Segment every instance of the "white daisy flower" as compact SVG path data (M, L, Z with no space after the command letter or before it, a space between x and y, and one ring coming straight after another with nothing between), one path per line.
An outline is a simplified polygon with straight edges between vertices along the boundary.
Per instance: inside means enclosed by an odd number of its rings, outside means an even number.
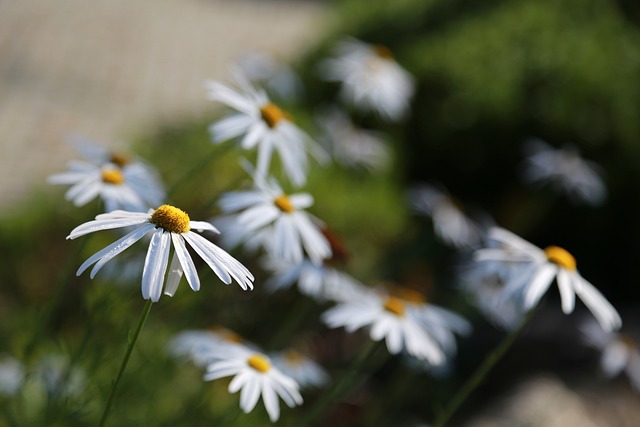
M9 396L14 396L21 388L24 382L25 376L25 371L22 363L13 357L6 355L2 355L0 358L0 395Z
M548 184L565 193L574 200L582 201L592 205L601 205L607 197L607 189L603 180L600 167L594 163L586 160L581 157L576 147L572 146L566 146L557 150L537 138L526 144L527 158L522 170L525 181L538 185Z
M505 229L495 227L489 230L489 238L498 243L501 247L480 249L475 254L475 259L481 261L486 260L507 263L521 263L525 267L529 267L529 273L514 279L504 291L508 293L516 291L522 292L524 308L528 310L536 305L542 296L547 290L555 278L560 292L562 309L565 314L571 313L574 309L576 295L580 298L605 330L609 331L621 327L621 318L615 309L594 286L584 279L578 272L575 258L566 250L557 246L551 246L541 249Z
M257 173L262 176L267 176L273 151L277 151L285 171L292 183L299 186L306 182L308 165L307 151L318 160L324 160L324 154L318 145L305 133L294 124L290 115L275 104L271 102L265 92L255 88L239 72L235 76L240 92L215 81L207 81L208 96L210 100L218 101L238 111L209 127L214 144L234 138L240 138L240 143L243 149L257 148Z
M170 340L167 346L168 352L175 357L185 357L193 362L196 366L205 367L215 360L219 359L221 352L221 348L240 345L251 346L247 341L233 331L223 327L216 327L206 330L188 330L179 333Z
M471 263L460 270L458 279L463 291L467 293L480 311L491 323L508 330L518 327L523 319L525 311L518 298L505 298L505 289L514 277L521 277L525 272L518 265L508 266L501 263L488 261L480 263Z
M292 263L269 259L264 264L264 268L270 272L270 277L265 283L265 288L272 292L290 287L296 284L301 293L308 296L321 301L328 300L342 300L358 294L358 289L363 285L343 271L337 269L326 263L318 264L306 259L298 263Z
M456 201L444 188L438 190L435 186L425 184L415 187L409 191L409 200L414 210L422 214L432 218L433 225L435 234L448 244L459 248L472 247L478 245L482 240L482 235L481 228L463 212Z
M119 210L99 215L93 220L79 226L72 230L67 239L73 239L97 231L133 226L137 226L133 231L93 255L83 263L77 271L77 276L95 263L90 275L91 279L110 260L146 235L151 233L151 238L142 273L142 298L158 302L164 288L165 295L173 296L184 273L193 291L199 291L200 282L195 266L186 246L185 240L225 284L230 284L233 278L244 290L253 288L253 275L239 262L222 249L191 230L219 232L210 223L202 221L191 221L187 213L170 205L163 205L146 213L128 212ZM173 257L169 265L169 257L171 245L174 249ZM169 271L165 286L165 275L168 265Z
M84 140L76 138L69 141L86 160L80 161L73 161L69 163L67 172L55 174L48 178L49 184L70 185L65 197L77 206L82 206L99 196L104 204L107 212L119 209L142 212L153 206L157 206L163 202L165 197L165 190L157 172L142 162L129 160L128 156L89 143Z
M208 381L230 376L234 376L229 385L229 393L235 393L241 389L240 402L240 407L246 413L250 412L255 406L260 396L261 396L269 417L272 422L278 421L280 414L278 396L291 408L303 404L303 399L299 391L299 385L290 377L284 374L276 367L272 363L268 356L249 348L241 346L225 348L222 353L220 359L209 364L204 379Z
M317 121L324 132L331 148L333 157L336 162L347 167L356 167L360 166L370 170L379 170L388 166L390 161L389 151L387 146L378 132L358 128L347 115L337 110L333 110L320 116Z
M399 297L393 296L379 290L362 289L359 297L348 300L342 301L322 314L322 320L331 328L344 327L348 333L368 326L370 339L378 342L384 338L388 349L391 354L397 354L404 350L412 356L426 360L430 363L436 365L444 362L445 358L444 352L436 338L430 335L423 325L423 318L415 304Z
M251 52L242 56L237 62L238 67L246 78L252 83L260 87L264 87L272 93L283 99L294 99L300 97L304 90L301 79L291 66L264 52Z
M294 350L287 350L272 355L272 363L282 372L289 376L297 382L301 388L312 387L319 387L324 385L329 381L329 377L326 371L316 362L302 354Z
M626 335L618 333L604 331L599 325L594 322L587 322L581 326L583 337L586 343L601 352L600 366L603 372L608 378L612 378L624 371L628 377L634 389L640 392L640 351L638 342Z
M378 113L382 118L393 121L397 121L403 118L409 110L411 98L415 90L414 78L396 62L388 48L380 45L370 45L354 39L348 39L339 43L334 50L334 57L323 61L320 65L321 78L330 81L337 81L341 83L341 96L346 102L363 111L373 111Z
M255 189L248 191L229 192L222 195L219 204L222 211L227 214L234 212L237 223L245 227L244 238L252 233L261 233L261 242L269 255L275 258L296 263L302 261L305 251L311 261L318 264L331 256L331 247L319 228L320 221L303 210L313 205L313 197L307 193L301 193L290 195L285 194L276 180L272 178L270 181L263 180L259 175L254 177Z

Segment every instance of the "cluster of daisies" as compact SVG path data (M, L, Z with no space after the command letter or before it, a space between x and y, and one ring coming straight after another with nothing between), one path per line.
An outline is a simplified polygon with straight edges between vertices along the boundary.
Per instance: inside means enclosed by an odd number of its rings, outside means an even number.
M295 285L302 294L321 303L332 304L320 317L329 328L343 328L350 333L364 328L372 341L384 341L390 354L403 354L429 368L445 366L456 355L456 338L471 333L471 324L459 314L432 303L418 290L390 284L366 285L346 271L344 244L324 221L310 213L315 198L300 188L306 184L311 167L331 161L372 171L389 166L388 150L380 133L359 128L339 106L322 113L323 136L315 139L297 125L292 116L276 99L299 96L303 89L293 70L262 54L244 58L234 70L230 86L217 81L206 82L207 98L228 107L229 114L209 127L213 145L234 140L246 156L239 162L246 172L249 186L219 195L218 206L221 214L208 221L193 221L186 212L170 204L157 173L139 160L128 158L74 139L73 143L85 160L69 164L69 171L51 176L50 183L69 185L66 197L80 207L99 196L105 211L69 232L68 240L103 230L122 230L120 238L88 258L77 270L78 276L91 267L91 279L110 261L144 237L148 247L142 268L141 287L143 298L157 303L163 294L173 297L183 276L192 290L199 291L201 282L191 253L195 252L225 285L234 281L244 290L254 289L254 274L223 248L239 248L247 255L261 257L261 265L270 278L256 287L273 291ZM460 277L477 297L479 307L504 325L516 325L523 313L536 306L553 282L557 283L565 314L574 311L576 295L592 313L603 334L613 334L621 325L620 316L602 294L578 273L576 259L562 247L550 246L542 249L497 226L489 218L471 219L442 185L423 185L409 192L411 206L432 219L436 236L456 248L473 252L474 265ZM328 374L311 359L292 349L272 354L225 329L185 331L176 335L169 345L169 352L203 368L206 381L232 376L228 392L240 392L240 406L246 413L252 410L261 396L271 421L279 419L279 398L290 408L302 404L301 388L329 384ZM319 64L318 71L324 80L339 84L339 103L388 122L398 122L408 114L416 83L411 75L399 65L388 48L350 39L338 43L331 57ZM530 148L523 176L527 181L552 184L578 198L594 204L602 202L606 192L598 171L573 149L556 150L539 142ZM620 356L623 344L612 344L613 338L589 341L615 355L606 360L608 372L618 372L637 361L637 352ZM205 232L219 234L219 246L205 237Z

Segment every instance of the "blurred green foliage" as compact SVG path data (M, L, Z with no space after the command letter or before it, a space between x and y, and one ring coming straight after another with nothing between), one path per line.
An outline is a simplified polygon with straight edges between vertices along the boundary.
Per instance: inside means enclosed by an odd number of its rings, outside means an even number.
M347 270L362 281L415 279L426 283L438 302L466 310L450 278L454 252L435 241L429 222L409 215L404 192L408 184L433 180L441 182L464 203L487 210L499 223L542 246L553 243L565 246L577 256L582 273L624 310L632 310L640 295L637 285L640 230L638 224L640 176L638 168L640 127L640 36L632 5L603 0L543 0L483 1L398 0L391 2L352 0L336 3L336 18L322 43L308 51L298 64L308 93L302 102L289 106L305 129L313 129L314 112L335 101L336 85L319 81L316 67L335 42L346 35L389 46L399 62L417 78L418 88L408 120L388 125L371 116L355 116L358 123L387 132L394 154L394 168L378 175L332 167L315 168L305 189L316 197L313 212L344 238L353 256ZM63 189L52 187L40 190L18 211L6 213L0 223L0 315L1 353L10 353L32 368L45 354L68 353L87 374L87 389L77 397L53 399L31 384L18 407L0 399L9 415L0 425L95 425L124 350L129 330L134 327L143 305L138 282L118 287L100 273L92 282L86 273L76 279L74 271L86 257L117 238L109 232L66 242L68 231L99 213L97 202L78 210L62 199ZM203 384L200 370L169 358L164 348L168 339L180 330L205 328L220 322L270 350L292 343L311 343L329 361L334 342L317 318L323 308L300 298L295 291L266 295L258 262L234 253L257 274L256 291L246 292L220 284L207 269L200 269L203 289L195 294L183 283L174 298L163 297L153 308L121 384L110 425L191 426L221 424L228 426L269 425L261 402L249 416L240 413L237 396L226 393L227 379ZM215 206L221 192L239 188L246 180L233 144L210 145L207 125L220 115L213 110L209 118L149 132L137 140L131 149L159 170L170 190L169 202L187 210L194 219L208 219L218 213ZM355 401L339 408L348 421L359 414L375 425L392 425L411 411L428 419L434 406L450 395L487 345L474 337L461 351L461 367L449 383L423 373L414 375L395 360L386 366ZM523 142L534 135L556 146L569 142L579 146L584 156L603 165L610 194L607 204L598 208L577 206L546 190L534 191L517 180ZM283 409L280 425L294 425L306 408ZM403 402L385 400L387 387L398 392L419 389ZM288 325L285 314L299 306L301 321ZM516 361L497 376L518 375ZM132 257L145 246L139 243L128 251ZM30 418L10 421L11 414L26 414ZM353 409L366 401L370 412ZM338 373L346 361L340 359L334 367ZM312 403L317 394L304 394ZM532 349L526 345L518 356Z

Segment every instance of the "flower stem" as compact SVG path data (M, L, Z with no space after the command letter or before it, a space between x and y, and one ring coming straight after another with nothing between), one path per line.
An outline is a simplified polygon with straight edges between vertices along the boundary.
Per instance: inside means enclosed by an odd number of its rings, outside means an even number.
M120 366L118 374L113 384L106 404L99 424L100 427L104 426L112 404L117 387L127 365L130 356L144 324L149 314L153 302L149 299L144 306L142 314L137 326L133 334L130 338L128 347Z
M345 396L353 387L360 374L364 372L364 367L370 360L378 343L374 341L369 341L365 347L361 351L359 355L349 366L346 370L344 376L336 384L334 388L326 393L312 406L298 426L302 427L316 425L316 422L332 404ZM375 366L370 366L369 370L375 369Z
M498 345L492 352L487 355L481 364L456 393L442 412L436 418L433 427L444 427L456 411L469 396L480 384L490 371L504 355L520 335L533 317L536 311L535 308L530 311L517 328L510 332Z

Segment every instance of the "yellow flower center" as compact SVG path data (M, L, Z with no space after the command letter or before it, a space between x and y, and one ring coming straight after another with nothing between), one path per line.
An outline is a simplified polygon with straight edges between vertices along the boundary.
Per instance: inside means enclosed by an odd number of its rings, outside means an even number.
M240 344L244 342L244 339L239 335L233 331L219 325L212 325L208 329L213 332L226 342Z
M576 270L576 260L569 252L562 248L557 246L550 246L546 248L545 247L544 252L548 260L549 261L562 267L568 270Z
M286 112L281 109L276 105L272 103L268 103L260 109L261 117L267 124L271 128L275 128L281 120L291 120L291 116Z
M378 44L373 46L374 51L377 56L384 59L392 59L395 57L389 48L383 45Z
M271 365L268 359L262 355L256 354L252 356L247 360L248 365L255 370L262 373L269 371Z
M185 233L190 231L190 219L187 213L173 206L165 204L156 209L152 215L150 221L158 227L160 227L167 231L174 233Z
M405 303L402 299L392 296L388 296L384 304L384 308L385 310L394 314L398 316L404 316L405 312Z
M274 200L274 204L282 211L286 213L291 213L295 211L294 207L291 203L289 199L286 195L282 195L280 196Z
M126 156L122 154L118 153L112 153L111 155L110 162L115 164L120 167L123 167L128 164L128 160Z
M108 184L119 185L124 182L124 178L120 169L118 168L106 168L102 170L101 178L103 182Z

